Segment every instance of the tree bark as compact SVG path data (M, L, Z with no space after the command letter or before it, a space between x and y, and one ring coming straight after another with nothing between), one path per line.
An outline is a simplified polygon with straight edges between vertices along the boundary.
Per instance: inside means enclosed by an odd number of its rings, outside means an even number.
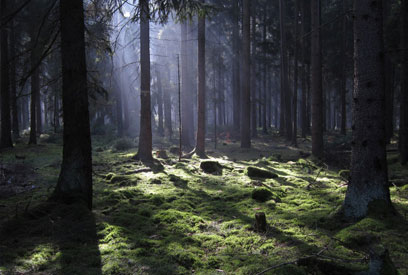
M242 84L241 107L241 148L251 148L250 123L250 105L251 99L250 76L250 0L243 0L243 28L242 51Z
M350 173L351 177L346 194L344 205L344 215L350 219L357 219L365 217L368 213L370 205L381 203L380 207L384 208L391 205L387 174L385 134L385 115L384 72L384 52L382 34L382 0L360 0L354 2L354 72L353 115L353 125L352 156Z
M164 135L163 116L163 97L162 80L159 68L156 72L157 76L158 94L157 105L158 103L158 130L159 136L163 137Z
M83 0L60 0L61 42L62 74L62 80L63 116L64 123L63 138L63 157L61 169L54 195L58 200L81 200L85 201L90 210L92 206L92 155L90 129L88 105L87 73L85 53L84 22Z
M320 0L311 0L311 20L312 24L311 47L311 80L312 102L312 154L316 157L320 158L323 157L323 152L324 148L323 141L323 137L324 113L322 87L322 62L321 49L320 26Z
M138 149L137 158L142 161L150 161L153 159L152 154L152 137L151 114L150 78L150 54L149 43L150 45L149 36L149 0L139 0L140 12L140 50L141 72L141 101L140 124L139 146Z
M123 128L123 113L122 104L121 85L118 83L116 83L116 89L115 93L116 97L116 119L117 133L118 137L123 137L124 133ZM120 79L120 78L121 77L117 78Z
M233 31L232 35L233 43L232 48L233 46L232 77L233 103L233 128L236 133L238 133L240 129L240 115L241 105L240 98L241 100L240 77L240 71L239 60L240 56L239 51L239 17L240 13L239 8L239 1L233 1Z
M281 133L284 132L287 140L291 140L292 136L291 99L289 84L288 58L287 54L286 35L285 21L286 11L286 7L284 1L280 0L279 2L280 10L280 33L281 39L280 44L281 58L280 56L281 64L281 105L280 116L281 114L280 125Z
M262 71L263 79L262 99L263 98L262 102L260 102L260 107L262 107L262 123L263 133L267 135L267 109L268 105L267 88L267 71L268 73L266 61L267 60L266 51L267 53L265 46L263 49L264 53L264 57L263 72ZM266 34L267 30L266 17L267 10L265 7L263 15L263 41L265 45L267 41Z
M295 0L295 15L294 26L295 24L294 37L295 41L294 48L294 82L293 99L292 103L293 117L293 124L292 145L296 147L297 147L297 106L298 84L298 33L299 11L299 4L298 0Z
M171 108L171 100L170 89L171 88L167 88L164 93L163 99L164 103L164 119L165 135L169 138L171 139L172 137L172 127ZM167 70L167 75L166 80L168 83L168 87L170 86L170 70Z
M42 119L42 110L41 101L42 103L41 96L41 88L39 73L40 75L40 69L37 69L39 83L38 84L38 89L36 99L36 112L37 130L37 135L41 135L43 130Z
M10 105L9 76L8 49L8 37L6 20L7 12L6 0L1 0L0 14L1 20L1 25L0 34L1 40L0 44L1 64L1 129L0 144L0 148L9 148L13 147L11 135L11 128Z
M342 4L343 6L343 12L344 14L342 18L342 33L341 56L341 68L340 87L341 121L341 134L344 135L346 134L346 124L347 120L346 103L346 96L347 92L346 90L347 74L346 69L347 71L347 54L346 50L347 42L347 36L346 31L347 33L346 6L346 0L343 0Z
M251 136L256 139L257 135L257 103L258 100L257 95L257 91L259 91L257 86L256 71L256 62L255 58L256 54L256 23L255 6L255 2L256 1L252 0L252 14L251 18L252 22L251 25L252 29L251 34L252 32L251 39L251 57L250 72L251 76L250 80L251 84L251 108L250 106L251 112Z
M402 164L406 164L408 161L408 49L408 36L407 32L408 28L408 0L402 0L401 18L402 22L401 27L401 33L402 49L401 54L402 74L401 78L402 80L401 93L400 126L400 133L399 131L400 138L399 142L400 154L400 160Z
M306 67L307 45L307 41L304 36L307 32L306 25L306 1L301 1L301 34L302 38L300 42L301 42L302 65L301 70L301 90L302 90L300 110L301 118L302 138L306 138L308 125L307 112L307 84L308 78L306 74Z
M188 34L188 22L185 21L181 23L181 43L180 47L181 65L181 89L182 123L182 145L189 150L193 148L194 140L194 132L193 113L192 94L193 90L191 78L192 78L190 64L191 64L188 45L189 45L188 40L192 38Z
M11 58L10 67L10 84L12 115L12 126L13 138L17 140L20 136L19 129L20 128L18 114L19 116L19 110L17 102L16 71L16 64L17 60L16 53L16 40L15 33L14 18L11 22L10 45L10 54Z
M33 47L31 51L31 67L33 71L31 77L31 88L30 111L30 131L29 144L37 144L37 124L38 120L36 119L37 111L36 113L37 103L37 98L39 95L40 84L39 77L39 72L38 68L34 68L34 66L36 66L37 59L36 54L36 50L33 45Z
M53 117L54 129L54 133L58 133L57 132L60 126L60 114L59 99L59 95L57 89L54 89L54 112Z
M197 128L197 133L195 153L200 157L205 157L205 151L206 113L205 109L206 107L205 99L206 89L205 64L205 16L203 15L198 17L198 105Z

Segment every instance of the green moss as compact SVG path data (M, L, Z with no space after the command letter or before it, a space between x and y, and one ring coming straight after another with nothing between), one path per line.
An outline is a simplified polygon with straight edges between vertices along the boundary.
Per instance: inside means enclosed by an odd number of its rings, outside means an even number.
M136 185L137 183L137 178L129 176L123 175L113 175L110 180L110 183L113 184L117 184L121 186Z
M202 265L200 257L203 253L201 250L197 249L189 249L180 245L180 244L176 243L172 243L168 245L168 249L169 253L174 260L179 264L188 269L192 268L194 266L198 267Z
M365 256L353 251L380 241L390 249L390 257L395 263L402 275L408 272L405 234L408 230L401 219L394 218L378 219L372 216L350 226L340 219L328 217L343 202L346 186L339 187L344 180L338 172L329 168L322 171L316 185L309 189L305 188L315 178L320 167L308 159L299 159L299 150L307 151L310 144L306 141L299 144L300 149L284 148L284 139L273 135L273 141L254 140L253 149L241 150L238 143L230 143L209 154L211 159L224 167L222 175L205 174L199 167L201 162L199 158L186 159L176 164L174 159L162 160L163 166L156 165L151 172L130 173L147 166L129 159L137 152L130 150L124 153L109 150L115 138L93 137L93 145L104 150L94 151L94 205L92 219L87 210L63 207L48 215L42 209L23 216L26 201L33 195L29 210L45 199L57 180L61 156L61 146L52 144L42 147L18 145L13 150L2 152L0 159L1 164L23 162L15 159L15 154L27 156L25 160L38 175L34 178L39 188L31 193L26 193L2 200L0 204L0 217L14 217L17 210L18 219L13 219L7 231L1 224L0 272L13 274L16 270L22 273L67 274L195 274L220 274L222 269L225 274L255 274L271 266L315 253L329 244L325 256L339 258L339 262L356 262L357 270L367 269L367 264L358 262ZM311 264L303 266L289 265L272 270L271 274L333 274L324 270L324 263ZM403 217L408 212L405 188L391 188L392 202ZM279 178L258 178L252 182L243 172L254 166L279 175ZM258 212L265 212L269 228L265 235L254 231L254 216ZM408 173L399 163L393 163L390 169L391 178L397 180L405 178ZM264 202L252 199L252 191L263 188L271 193ZM161 144L162 148L171 148L172 142L156 139L155 144ZM278 158L260 158L260 152L282 156L277 163ZM55 234L61 221L67 234ZM162 184L150 184L156 180ZM333 241L332 236L341 241Z
M379 241L380 239L379 232L386 230L387 226L381 221L371 218L366 218L344 229L337 233L336 237L340 240L346 245L350 247L354 247L359 248L370 245Z
M158 224L162 224L167 226L169 230L182 233L196 232L200 228L204 226L205 228L205 221L200 217L195 215L191 215L190 213L176 210L172 209L161 211L154 215L153 218L154 223Z

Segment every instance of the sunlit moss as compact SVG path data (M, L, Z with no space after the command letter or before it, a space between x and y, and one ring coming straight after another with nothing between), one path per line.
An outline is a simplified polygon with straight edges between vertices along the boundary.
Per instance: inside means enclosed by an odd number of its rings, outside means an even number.
M20 248L11 248L5 253L0 251L0 256L6 255L6 267L0 265L0 270L10 270L16 266L23 271L43 270L48 273L85 274L178 274L213 274L220 274L217 269L229 274L255 274L270 266L315 253L323 247L330 245L324 255L355 261L364 257L346 246L364 233L374 241L379 239L389 247L391 256L403 272L407 270L406 242L403 237L405 228L402 222L382 221L370 218L348 227L340 222L330 227L329 215L341 204L347 187L342 176L336 171L323 167L309 159L300 159L297 149L290 148L272 149L268 143L255 141L253 150L241 150L238 144L229 144L210 154L211 158L223 165L223 175L211 175L202 173L199 168L200 160L195 157L178 163L176 157L163 161L163 171L133 172L146 167L142 163L130 160L136 150L119 153L106 149L94 153L94 205L96 245L92 247L82 244L84 238L70 239L67 245L71 248L62 250L55 243L42 251L34 252L38 244L30 246L22 241ZM47 172L57 178L61 146L52 145L41 158L40 176ZM246 167L255 165L277 173L280 178L252 180L243 173ZM401 214L408 213L407 192L405 186L391 189L394 204ZM268 225L266 234L253 231L254 217L256 212L265 212ZM288 265L275 270L272 274L308 274L305 266ZM262 187L274 194L264 202L255 201L251 196L253 191ZM397 163L392 163L391 177L404 177L408 172ZM26 157L33 163L38 152L31 148ZM33 232L53 232L46 226L36 226ZM2 154L1 159L15 162L14 155ZM36 238L27 237L29 244L45 238L38 234ZM106 148L111 142L98 141L96 146ZM18 200L11 199L4 204L13 208ZM122 177L120 181L112 183L114 176ZM51 176L46 179L49 186L53 180ZM32 200L40 200L45 195L39 195ZM366 268L365 263L356 263L362 268ZM332 236L345 242L335 242ZM77 256L86 260L80 264ZM36 264L28 266L31 258ZM60 217L65 218L66 213L62 211ZM70 216L81 219L79 214ZM89 259L80 255L90 254ZM27 150L25 146L17 150ZM106 175L112 176L109 180Z

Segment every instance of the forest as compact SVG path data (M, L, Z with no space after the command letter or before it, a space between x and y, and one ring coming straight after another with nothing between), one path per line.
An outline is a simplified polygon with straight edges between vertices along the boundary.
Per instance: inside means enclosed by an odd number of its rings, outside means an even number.
M164 274L249 274L381 275L408 274L408 0L0 0L0 274Z

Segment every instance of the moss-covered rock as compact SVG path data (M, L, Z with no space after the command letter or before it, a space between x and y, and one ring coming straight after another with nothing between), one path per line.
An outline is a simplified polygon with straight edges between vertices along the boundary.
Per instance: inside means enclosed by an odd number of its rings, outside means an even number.
M272 172L265 169L258 168L253 166L249 166L248 168L247 166L246 172L245 170L247 176L251 178L278 178L278 175Z
M106 180L110 181L115 175L114 173L108 173L105 177Z
M221 164L220 165L217 161L207 160L205 161L201 161L200 166L200 167L205 173L216 174L222 174L222 168L223 168Z
M261 202L265 202L271 199L273 195L273 193L269 190L267 188L261 187L262 188L257 188L252 191L252 197L253 199Z

